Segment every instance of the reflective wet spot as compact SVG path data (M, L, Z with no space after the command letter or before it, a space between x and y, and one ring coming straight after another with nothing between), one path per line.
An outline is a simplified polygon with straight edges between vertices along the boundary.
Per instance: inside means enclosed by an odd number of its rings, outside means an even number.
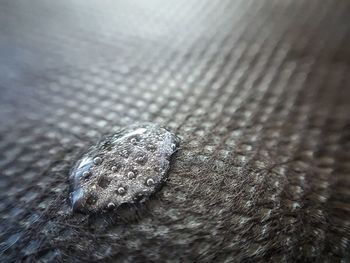
M178 149L180 140L177 136L168 130L159 126L148 123L147 124L135 125L130 126L114 134L110 135L93 147L77 161L70 174L70 183L71 187L70 200L72 205L73 211L86 212L99 212L113 209L125 203L132 203L141 202L145 200L159 189L166 179L172 154Z
M8 239L1 243L0 244L0 252L2 253L8 249L12 246L17 242L18 242L18 239L19 241L22 235L22 233L17 233L12 235L8 238Z

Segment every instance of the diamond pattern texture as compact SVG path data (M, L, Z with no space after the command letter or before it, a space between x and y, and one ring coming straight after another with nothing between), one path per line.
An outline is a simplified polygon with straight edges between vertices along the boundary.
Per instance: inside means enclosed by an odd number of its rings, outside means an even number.
M20 1L0 1L0 262L266 262L350 262L350 214L350 2L329 0L288 0L186 1L182 0L120 1ZM148 121L171 127L182 139L181 148L175 157L166 185L142 207L125 207L116 214L96 215L70 214L67 203L69 170L82 153L106 134L110 134L129 124Z

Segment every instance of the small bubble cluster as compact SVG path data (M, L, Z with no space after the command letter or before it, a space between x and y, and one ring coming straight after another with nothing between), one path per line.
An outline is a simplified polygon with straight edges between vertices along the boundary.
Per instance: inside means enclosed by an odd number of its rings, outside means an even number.
M77 161L69 176L71 189L70 196L70 200L73 211L86 212L99 212L113 209L125 203L133 203L140 202L147 199L150 195L156 192L165 181L170 164L170 158L174 152L178 149L180 140L176 135L166 129L154 124L146 123L147 124L132 125L106 138L93 147Z

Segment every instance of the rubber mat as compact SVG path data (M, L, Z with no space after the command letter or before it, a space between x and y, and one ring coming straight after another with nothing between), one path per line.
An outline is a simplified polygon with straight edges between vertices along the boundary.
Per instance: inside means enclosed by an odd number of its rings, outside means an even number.
M349 1L319 0L163 1L70 1L0 1L0 262L297 262L350 262L350 240L350 5ZM181 147L174 158L166 185L142 206L126 207L120 212L101 215L70 213L68 201L68 177L70 169L85 150L106 135L136 122L151 122L170 127L182 140Z

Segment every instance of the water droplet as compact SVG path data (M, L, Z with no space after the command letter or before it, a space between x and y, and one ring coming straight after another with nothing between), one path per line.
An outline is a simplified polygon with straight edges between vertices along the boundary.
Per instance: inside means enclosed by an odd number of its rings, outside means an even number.
M148 178L146 181L146 185L149 186L153 186L155 182L154 181L152 178Z
M132 125L106 138L94 146L84 155L77 162L70 174L71 193L70 194L73 211L77 211L86 213L89 212L93 213L111 209L125 203L135 203L147 200L150 195L155 193L165 181L170 164L170 157L176 151L179 144L179 138L166 129L153 124L143 124L139 125Z

